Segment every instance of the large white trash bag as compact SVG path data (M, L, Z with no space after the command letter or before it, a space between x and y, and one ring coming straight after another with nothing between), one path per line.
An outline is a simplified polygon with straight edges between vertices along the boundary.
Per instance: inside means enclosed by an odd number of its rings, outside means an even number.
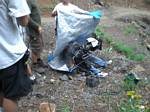
M57 29L56 46L54 52L54 56L55 58L49 62L50 67L53 69L63 71L69 71L69 69L66 64L64 60L61 58L61 54L64 49L69 43L70 42L75 41L80 39L84 39L88 38L88 34L89 36L94 31L96 27L99 22L100 18L97 17L97 13L93 13L88 12L81 9L80 8L78 12L71 12L67 11L57 10ZM94 15L96 14L96 16Z

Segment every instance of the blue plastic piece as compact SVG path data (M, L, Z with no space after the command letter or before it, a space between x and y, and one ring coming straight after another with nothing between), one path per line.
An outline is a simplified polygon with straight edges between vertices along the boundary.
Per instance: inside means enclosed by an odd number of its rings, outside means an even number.
M101 72L101 71L93 66L91 66L90 71L95 74L97 74Z
M52 55L48 55L48 62L52 61L55 57Z
M98 10L99 11L94 11L89 13L89 14L97 19L98 19L102 16L102 12Z

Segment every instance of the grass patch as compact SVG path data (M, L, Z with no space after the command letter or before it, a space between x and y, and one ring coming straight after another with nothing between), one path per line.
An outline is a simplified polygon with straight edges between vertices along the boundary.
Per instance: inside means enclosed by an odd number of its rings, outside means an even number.
M134 25L131 24L127 26L124 28L124 34L127 36L135 34L139 31L138 30Z
M131 54L127 56L129 57L128 58L132 60L139 61L144 61L145 57L145 55L143 54Z
M70 109L71 108L67 105L63 105L65 106L63 107L61 112L71 112Z
M71 112L71 107L70 109L69 103L67 99L68 98L65 98L61 108L61 112Z
M125 45L124 43L120 42L115 42L114 47L118 52L123 53L128 56L128 55L133 54L133 49L132 48Z
M124 56L125 54L127 58L132 60L139 61L143 61L145 57L145 55L143 54L136 54L134 51L134 49L126 45L122 42L113 40L113 37L110 35L106 33L102 32L100 27L97 27L95 31L95 32L97 36L97 38L101 38L102 39L112 46L114 49L120 53L124 54ZM133 29L131 25L126 31L128 32L127 34L133 33L134 32L138 30L133 30L134 28ZM103 31L103 28L102 29Z

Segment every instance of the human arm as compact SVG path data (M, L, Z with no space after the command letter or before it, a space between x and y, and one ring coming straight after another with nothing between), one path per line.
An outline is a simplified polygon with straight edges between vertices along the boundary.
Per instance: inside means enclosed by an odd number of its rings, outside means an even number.
M36 1L34 0L28 0L27 2L29 7L31 11L30 17L28 25L28 27L33 29L38 32L41 33L42 29L41 24L41 18L39 9Z
M56 5L51 14L52 18L53 17L57 16L57 10L60 4Z
M18 17L17 19L17 23L22 26L27 26L29 22L29 18L30 20L29 16L25 15L27 16Z
M29 20L29 16L28 15L30 14L30 10L27 4L26 0L18 0L20 1L16 0L9 0L8 4L9 14L11 16L15 18L16 18L18 24L22 26L26 26L27 25Z
M55 12L52 12L51 16L53 17L57 16L57 11L53 11Z
M36 22L31 18L29 20L28 27L30 27L34 29L40 33L42 32L42 28L41 25Z

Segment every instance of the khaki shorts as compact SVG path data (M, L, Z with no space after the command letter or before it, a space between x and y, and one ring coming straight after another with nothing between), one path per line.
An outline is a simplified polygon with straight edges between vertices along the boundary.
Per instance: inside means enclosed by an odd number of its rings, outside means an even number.
M29 48L30 48L32 52L37 53L38 53L42 52L43 48L43 42L42 35L39 35L35 37L30 37L29 42Z

